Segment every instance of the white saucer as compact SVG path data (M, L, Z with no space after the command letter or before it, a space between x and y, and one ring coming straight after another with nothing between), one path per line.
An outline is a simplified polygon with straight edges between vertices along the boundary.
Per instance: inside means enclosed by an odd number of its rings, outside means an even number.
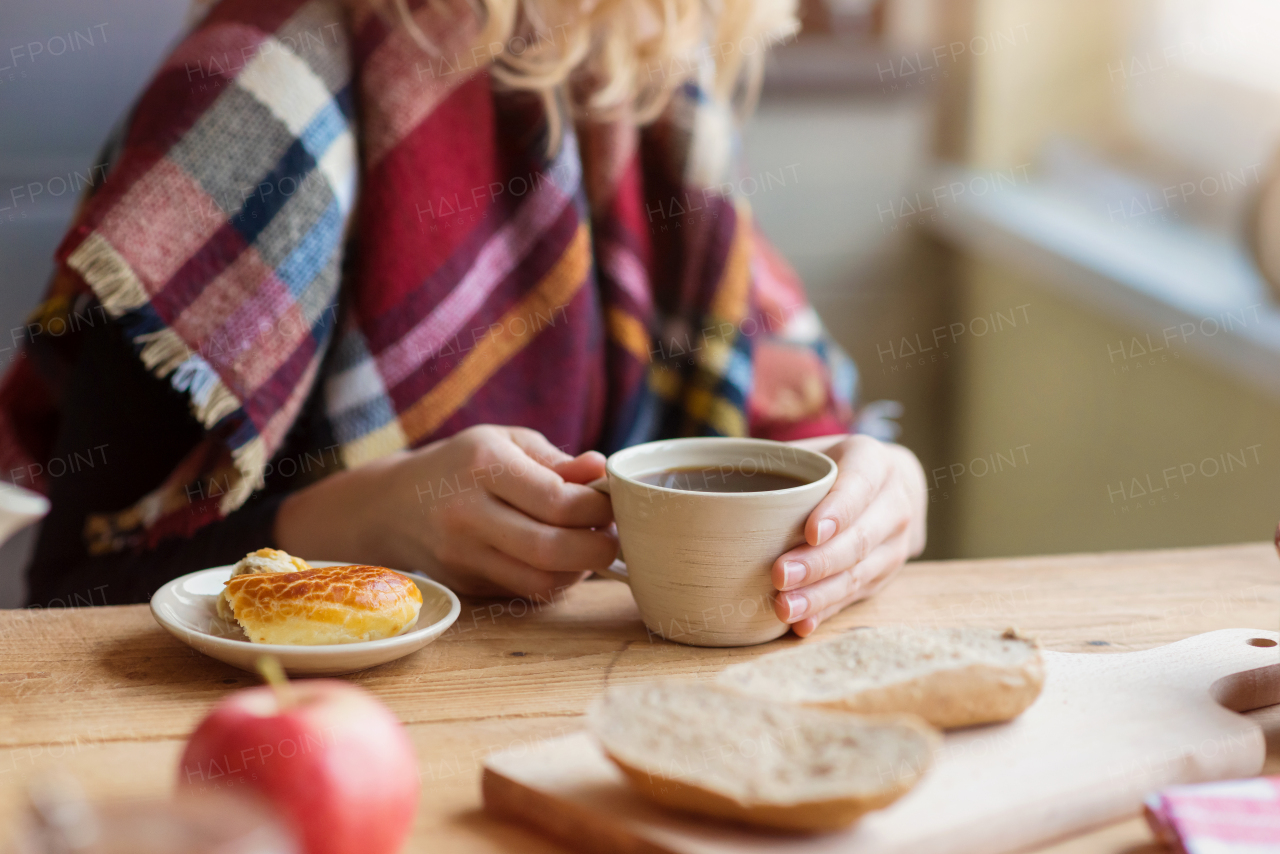
M170 581L155 593L150 602L153 617L169 632L198 651L243 670L255 672L258 658L264 655L275 656L290 676L325 676L356 672L403 657L431 643L452 625L460 613L460 601L454 593L442 585L419 575L401 573L415 582L424 598L416 625L401 635L374 641L316 646L304 646L251 643L238 625L219 618L216 607L216 600L234 567L227 565L198 571ZM347 565L329 561L309 561L313 568Z

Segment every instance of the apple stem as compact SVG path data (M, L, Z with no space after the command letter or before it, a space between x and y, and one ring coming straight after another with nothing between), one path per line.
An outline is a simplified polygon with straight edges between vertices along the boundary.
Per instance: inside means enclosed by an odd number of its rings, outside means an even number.
M281 709L287 709L293 707L296 703L296 696L282 666L275 657L265 655L258 658L256 665L258 672L271 687L276 697L278 705Z

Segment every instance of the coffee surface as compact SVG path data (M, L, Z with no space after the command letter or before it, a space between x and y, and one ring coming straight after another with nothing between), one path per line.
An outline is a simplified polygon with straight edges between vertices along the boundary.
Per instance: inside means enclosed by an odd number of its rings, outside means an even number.
M633 479L645 484L667 488L699 492L732 493L762 492L793 488L804 485L809 481L781 473L757 470L749 466L745 468L731 466L711 467L672 468L637 476Z

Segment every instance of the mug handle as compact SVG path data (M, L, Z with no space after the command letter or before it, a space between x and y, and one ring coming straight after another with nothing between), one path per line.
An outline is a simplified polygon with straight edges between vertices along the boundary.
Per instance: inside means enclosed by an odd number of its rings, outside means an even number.
M605 578L616 580L629 585L629 578L622 553L620 549L617 557L608 569L596 570L595 574ZM605 495L610 495L609 480L607 474L585 485Z

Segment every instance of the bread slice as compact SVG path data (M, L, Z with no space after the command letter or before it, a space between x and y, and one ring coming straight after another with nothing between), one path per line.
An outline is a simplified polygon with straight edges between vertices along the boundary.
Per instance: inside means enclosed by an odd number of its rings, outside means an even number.
M913 716L864 717L742 697L712 685L678 682L661 682L610 688L589 709L587 722L606 752L641 793L660 804L685 811L783 830L818 831L846 828L866 812L887 806L908 791L928 768L940 739L938 733Z
M1032 704L1043 687L1044 669L1038 645L1010 629L1003 632L973 628L938 628L881 627L855 630L831 642L797 647L726 668L716 680L720 686L750 696L860 713L912 713L943 729L1012 719Z

